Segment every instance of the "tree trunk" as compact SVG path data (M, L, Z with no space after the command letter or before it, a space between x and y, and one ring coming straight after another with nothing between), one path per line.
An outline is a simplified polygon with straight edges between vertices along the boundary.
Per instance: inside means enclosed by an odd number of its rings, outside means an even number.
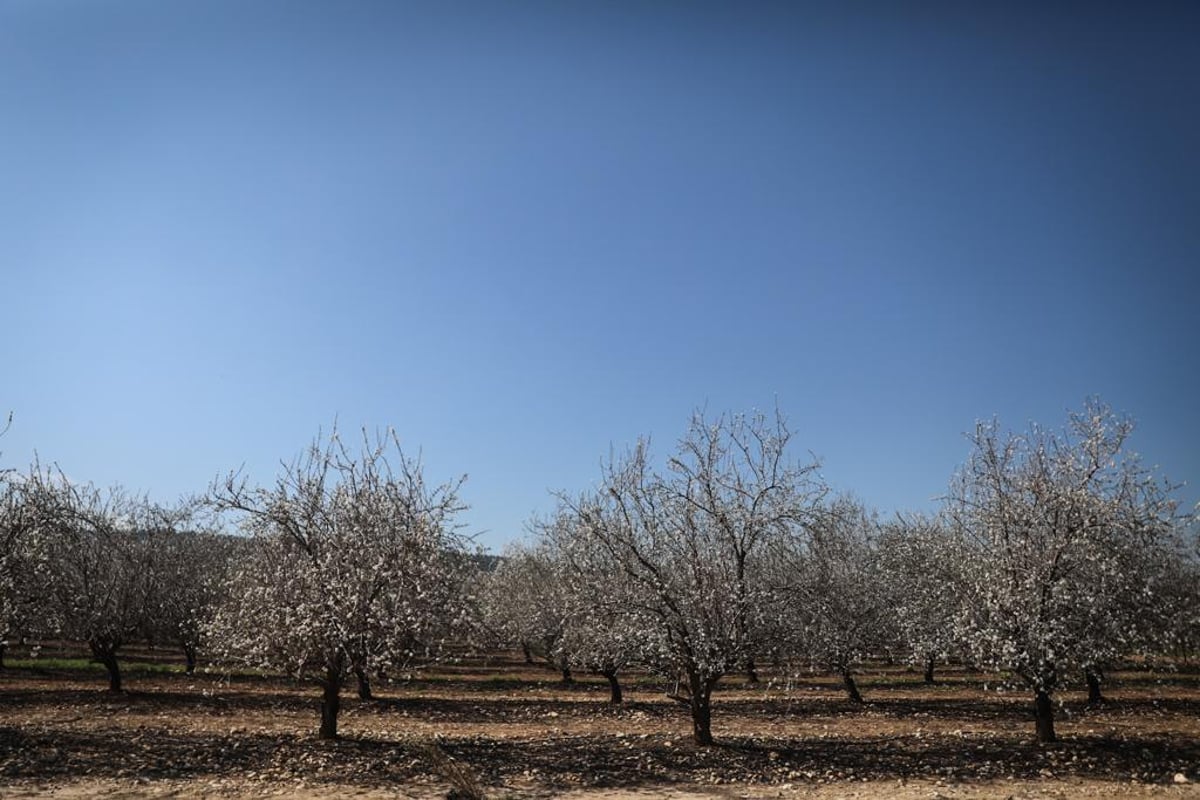
M617 673L614 669L600 673L608 680L610 688L610 702L615 705L623 702L622 690L617 677Z
M694 675L689 675L690 695L690 707L693 724L693 738L698 745L711 746L714 742L711 730L711 691L717 679L713 678L706 680Z
M525 664L534 664L534 658L530 646L526 643L522 642L521 647L524 656Z
M1105 704L1106 700L1103 695L1101 686L1102 676L1099 670L1089 669L1085 671L1085 678L1088 689L1088 706L1099 706Z
M115 693L122 693L122 679L116 653L116 646L94 641L89 643L94 659L106 668L109 679L109 691Z
M355 667L354 672L357 682L357 689L358 697L362 700L371 700L373 697L369 678L365 670L360 667Z
M186 665L186 674L190 676L194 674L196 666L196 649L194 645L185 643L182 647L184 652Z
M559 658L558 664L561 674L561 682L565 685L574 684L574 679L571 672L569 663L565 655Z
M746 679L749 684L758 684L760 680L757 673L755 660L752 655L748 657L746 664Z
M935 669L935 660L934 656L930 655L926 657L924 673L924 683L930 685L935 683L934 671Z
M7 643L3 641L0 641L0 670L5 669L5 665L4 660Z
M863 704L864 702L853 677L849 669L842 669L843 684L850 701L857 704Z
M321 723L319 731L319 738L323 740L332 740L338 738L337 725L337 719L340 708L340 699L341 677L340 670L330 666L326 671L326 676L322 682L323 694L321 709Z
M1054 726L1054 716L1053 707L1050 695L1042 690L1037 690L1035 694L1035 709L1037 741L1043 743L1056 742L1056 737Z

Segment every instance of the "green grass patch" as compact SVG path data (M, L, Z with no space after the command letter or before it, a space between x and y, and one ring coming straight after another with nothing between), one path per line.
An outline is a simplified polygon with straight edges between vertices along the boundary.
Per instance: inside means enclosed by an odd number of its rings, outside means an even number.
M49 671L80 671L106 673L104 665L90 659L83 658L39 657L37 658L9 658L5 660L5 669L19 669ZM185 670L183 665L138 661L126 661L118 659L122 673L129 674L145 673L162 674L182 674Z

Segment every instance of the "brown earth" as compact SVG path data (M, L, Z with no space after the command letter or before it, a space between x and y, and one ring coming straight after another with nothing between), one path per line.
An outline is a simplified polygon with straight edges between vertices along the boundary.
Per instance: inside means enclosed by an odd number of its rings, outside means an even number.
M663 684L646 675L631 675L624 706L610 706L604 681L582 678L572 687L558 683L556 673L513 660L494 659L432 669L415 680L376 687L377 700L363 701L345 692L338 743L316 740L318 690L280 678L131 672L124 695L108 694L101 672L24 668L0 670L0 798L298 797L445 797L451 788L447 770L460 769L491 797L652 798L898 797L903 798L1200 797L1200 673L1127 671L1110 675L1107 706L1088 710L1080 693L1065 693L1058 711L1059 744L1035 745L1030 701L1024 693L984 689L988 676L947 670L938 686L923 686L919 674L882 666L866 670L861 682L867 705L850 705L831 678L764 682L754 687L730 678L714 697L715 748L692 745L687 710L665 696Z

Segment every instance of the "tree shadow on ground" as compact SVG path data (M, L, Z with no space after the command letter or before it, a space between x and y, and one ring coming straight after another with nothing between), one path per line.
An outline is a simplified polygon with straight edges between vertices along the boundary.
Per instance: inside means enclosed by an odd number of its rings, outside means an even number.
M703 748L658 737L649 741L580 736L530 742L481 739L450 743L446 750L496 783L518 776L534 776L558 788L581 784L617 788L662 783L754 782L802 782L806 780L884 780L930 778L959 780L1032 779L1051 776L1123 781L1134 779L1167 782L1175 771L1188 768L1200 755L1200 743L1174 741L1166 738L1127 740L1099 737L1072 738L1050 748L1015 740L977 739L944 736L923 738L727 739L715 747Z
M227 684L208 687L197 681L195 689L175 689L173 683L114 694L100 688L7 688L0 691L0 706L12 712L62 708L80 716L109 716L126 712L188 714L212 717L229 717L248 712L317 713L321 697L316 686ZM459 697L383 693L372 701L357 700L349 689L344 693L343 708L348 714L417 717L441 724L481 724L516 725L557 719L686 719L686 709L654 692L635 692L624 705L609 705L606 692L593 692L576 699L535 695L500 697L471 694ZM713 706L718 729L722 718L751 718L777 721L857 717L913 720L914 730L922 719L937 720L942 727L1003 723L1023 724L1030 719L1032 700L1022 694L1013 694L967 697L955 696L919 698L876 695L862 706L831 695L769 698L716 697ZM1118 698L1096 710L1075 702L1066 706L1068 714L1101 722L1135 716L1200 716L1200 698L1168 697L1153 698Z
M663 736L610 736L582 735L524 740L475 737L442 741L442 749L495 785L527 780L557 789L583 785L613 788L691 783L732 782L781 782L918 779L971 780L1061 778L1074 777L1118 781L1169 781L1174 772L1187 770L1200 761L1200 742L1166 737L1071 737L1054 746L1037 746L1022 739L994 736L777 738L729 738L707 749ZM83 777L169 779L242 776L259 780L293 780L375 786L436 777L417 747L403 742L353 737L330 743L307 737L236 732L218 735L180 734L160 730L33 732L0 726L0 776L11 779L62 779Z

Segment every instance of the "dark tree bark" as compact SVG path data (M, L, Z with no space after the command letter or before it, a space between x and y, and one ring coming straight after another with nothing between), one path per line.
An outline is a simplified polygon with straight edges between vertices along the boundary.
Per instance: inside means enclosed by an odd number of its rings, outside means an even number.
M930 685L935 684L935 660L934 656L930 655L926 657L924 673L924 683Z
M841 671L844 687L850 701L857 704L863 704L864 701L859 691L850 669L844 669Z
M103 665L108 673L109 681L109 691L115 693L123 692L121 672L116 654L119 644L97 640L92 640L89 644L94 660Z
M695 675L689 675L690 700L689 704L693 723L693 738L696 743L703 746L711 746L714 742L711 730L711 693L718 679L714 678L705 679Z
M183 643L182 648L185 656L186 668L186 674L190 676L194 674L196 666L196 649L195 645L188 643Z
M615 705L623 703L623 696L621 687L615 670L610 670L600 673L609 681L610 691L610 702Z
M354 672L357 682L357 693L359 698L363 700L369 700L373 699L370 680L365 670L360 667L355 667Z
M1088 689L1088 706L1099 706L1106 703L1106 699L1103 695L1102 690L1102 675L1099 670L1089 669L1085 671L1085 678Z
M338 739L337 725L340 708L340 691L342 680L341 669L337 666L331 666L327 668L325 676L321 682L323 693L321 709L321 722L319 732L319 738L325 740Z
M526 665L535 663L533 655L530 646L526 643L522 642L521 647Z
M758 684L760 681L759 677L757 673L755 658L752 655L748 657L746 664L746 679L749 684Z
M1057 741L1054 726L1054 713L1050 694L1042 690L1036 690L1035 695L1035 710L1037 741L1041 743L1048 743Z
M691 738L699 745L713 745L713 689L721 678L721 675L713 675L706 679L698 675L688 675L688 694L667 694L670 698L686 705L691 713Z
M5 665L4 661L5 653L7 645L4 641L0 641L0 670L5 669Z
M561 675L561 682L565 685L569 685L575 683L567 657L563 656L559 660L558 665Z
M777 669L781 668L783 665L783 652L781 648L777 647L772 647L769 653L771 665Z

